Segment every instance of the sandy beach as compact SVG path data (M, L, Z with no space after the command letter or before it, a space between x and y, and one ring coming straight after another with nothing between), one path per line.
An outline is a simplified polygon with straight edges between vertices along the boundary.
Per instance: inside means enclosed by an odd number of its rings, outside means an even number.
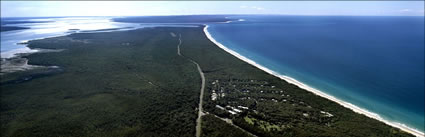
M280 74L261 65L252 60L247 58L232 50L226 47L222 44L215 40L208 31L208 25L206 25L203 30L208 39L214 43L219 47L227 52L240 59L266 72L290 83L296 85L301 88L311 92L317 95L325 98L335 102L343 106L352 110L357 113L362 114L385 123L388 125L395 127L419 137L424 137L424 133L420 131L413 128L407 126L401 123L394 122L386 120L381 117L377 114L349 103L336 98L336 97L327 94L319 90L309 86L293 78L283 75Z

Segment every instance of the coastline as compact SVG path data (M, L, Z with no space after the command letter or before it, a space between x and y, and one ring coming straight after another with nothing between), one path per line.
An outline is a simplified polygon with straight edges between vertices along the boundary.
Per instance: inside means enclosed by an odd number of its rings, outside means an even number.
M20 44L24 46L23 48L14 49L7 51L1 53L1 59L8 59L16 57L18 57L18 54L30 54L40 52L41 49L35 50L37 49L32 49L28 47L28 42L31 41L46 39L51 38L66 36L73 34L80 33L95 33L110 32L123 31L127 31L139 29L148 28L160 27L167 26L171 26L169 25L162 25L164 26L158 25L154 25L150 26L144 26L136 27L128 28L130 27L124 28L113 28L109 30L94 30L82 31L70 33L65 32L62 34L53 35L49 36L36 38L23 40L13 44L17 45ZM178 27L197 27L199 26L182 25L180 26L175 26Z
M79 30L78 28L78 31L72 32L67 31L58 33L52 33L51 35L38 37L27 39L22 39L18 42L12 44L17 45L22 45L25 47L13 49L3 52L2 51L0 56L2 61L1 68L7 68L7 72L2 70L2 74L19 71L24 70L30 70L39 67L50 67L48 66L40 66L34 67L34 65L10 65L14 63L4 63L10 60L22 59L22 54L28 55L30 54L48 52L61 52L62 50L40 49L33 49L29 47L28 46L30 41L41 40L51 38L67 36L72 34L81 33L95 33L106 32L125 31L134 30L143 28L148 27L144 26L140 25L141 26L133 27L122 27L105 29L91 30ZM147 26L149 27L154 27L156 26Z
M42 51L47 49L32 49L28 47L29 42L32 41L41 40L51 38L66 36L72 34L72 33L67 34L66 32L65 34L61 34L49 36L36 38L30 39L22 40L17 43L13 43L16 45L22 45L25 47L21 48L13 49L8 51L2 52L1 55L1 59L9 59L13 58L20 57L19 54L31 54L35 53L44 52Z
M270 74L297 86L303 89L313 93L321 97L328 99L341 105L347 108L352 110L357 113L362 114L368 117L375 119L393 127L398 128L404 131L414 135L418 137L424 137L424 133L416 129L407 126L401 123L396 122L392 122L384 119L377 114L364 109L345 101L338 99L335 97L327 94L319 90L309 86L293 78L283 75L280 74L261 65L252 60L247 58L232 50L226 47L222 44L215 40L208 31L208 26L206 23L205 26L203 30L208 39L220 48L241 60L254 66Z
M59 35L56 35L50 36L31 39L26 40L22 40L14 45L18 45L19 44L24 45L24 48L20 48L11 50L9 51L3 52L0 54L1 58L1 64L0 69L1 67L0 75L3 75L9 73L20 71L25 71L34 69L39 68L48 67L46 68L52 67L54 68L58 66L46 66L32 65L28 64L28 59L22 57L22 55L28 55L36 53L58 52L60 52L64 50L62 49L56 49L58 50L52 49L41 49L37 48L33 49L29 47L28 46L30 41L41 40L45 39L58 37L70 35L71 34L63 34ZM25 62L21 63L19 63L13 62L17 60L22 60ZM21 62L23 61L19 61L17 62Z
M54 28L61 28L60 30L50 31L46 33L44 32L39 35L35 35L30 38L20 38L19 42L13 43L14 45L21 44L25 47L19 48L11 49L7 51L1 51L1 58L11 58L16 57L16 54L25 53L33 53L37 52L27 47L28 41L38 40L63 36L65 36L76 33L87 33L106 32L123 31L132 30L147 27L136 23L115 22L112 17L86 17L75 20L66 20L65 24L66 26L62 25L56 26ZM36 28L35 30L31 24L25 27L29 28L24 31L34 31L33 34L36 31L53 29L53 27L46 27ZM76 17L63 17L62 20L57 20L55 19L50 21L44 22L40 22L44 25L58 25L54 22L62 21L65 19L73 19ZM93 25L93 23L98 23L107 24L107 26L103 26L96 28L89 28L88 30L86 24ZM19 23L12 25L15 27L23 27ZM87 21L88 19L96 21L96 22L91 21ZM52 17L48 17L45 19L52 19ZM70 28L69 25L74 25Z

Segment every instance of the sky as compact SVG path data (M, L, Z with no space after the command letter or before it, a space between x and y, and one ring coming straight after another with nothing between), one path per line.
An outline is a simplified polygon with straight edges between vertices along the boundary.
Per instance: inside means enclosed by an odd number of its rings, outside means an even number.
M268 14L291 15L322 15L375 16L424 16L424 1L1 1L1 17L38 17L61 16L134 16L157 15L182 15L205 14Z

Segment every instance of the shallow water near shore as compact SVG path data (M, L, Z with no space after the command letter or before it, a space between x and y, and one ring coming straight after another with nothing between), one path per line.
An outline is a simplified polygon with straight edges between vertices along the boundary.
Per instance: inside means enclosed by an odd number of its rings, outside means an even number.
M73 33L88 33L105 32L120 31L131 30L148 27L157 27L161 26L174 27L199 27L192 24L167 24L147 23L143 24L137 23L131 23L117 22L113 21L113 17L44 17L40 18L34 17L29 17L27 18L1 18L2 22L5 22L4 26L24 27L29 29L24 29L8 31L1 32L1 58L9 58L13 57L17 54L22 53L32 53L37 51L31 49L27 47L25 43L30 40L41 39L51 37L61 36L66 35ZM13 22L14 23L6 24L9 22Z
M424 132L424 38L424 17L364 17L288 16L241 16L232 18L243 18L243 21L220 24L210 24L208 30L216 40L231 49L265 67L283 75L289 76L344 101L348 102L372 112L389 121L406 125Z
M1 58L9 58L15 56L16 53L26 53L35 52L28 48L27 48L25 44L18 44L29 40L40 39L48 37L53 37L58 36L65 35L82 31L91 31L105 29L112 29L109 31L116 31L121 29L133 29L141 27L139 24L129 23L120 23L111 21L111 17L55 17L33 18L28 18L2 18L2 22L25 22L23 23L16 23L6 24L3 26L8 26L25 27L30 29L25 29L9 31L1 32Z

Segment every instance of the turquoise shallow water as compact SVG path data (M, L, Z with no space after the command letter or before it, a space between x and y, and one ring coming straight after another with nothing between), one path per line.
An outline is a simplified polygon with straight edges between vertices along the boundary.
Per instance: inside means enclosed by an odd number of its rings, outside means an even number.
M386 120L402 123L424 132L424 17L362 17L322 16L234 16L230 18L242 18L246 21L238 22L210 24L209 32L218 42L246 57L278 73L289 76L331 95L365 109L378 114Z

